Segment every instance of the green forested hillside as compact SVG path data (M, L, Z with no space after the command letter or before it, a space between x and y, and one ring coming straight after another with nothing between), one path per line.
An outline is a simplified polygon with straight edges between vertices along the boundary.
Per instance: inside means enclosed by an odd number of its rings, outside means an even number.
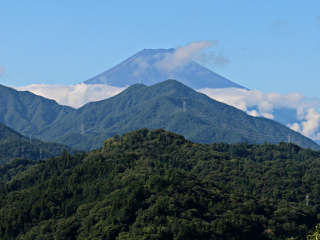
M13 159L18 158L36 159L34 160L42 159L46 159L50 157L57 156L61 155L62 151L66 150L71 153L72 149L70 147L57 143L46 143L39 140L35 139L30 140L1 123L0 124L0 165L8 162Z
M57 120L73 110L73 108L65 106L61 106L53 100L47 99L36 95L27 91L17 91L11 88L4 86L0 84L0 122L4 123L5 125L22 134L27 136L32 135L37 131Z
M102 101L89 103L78 109L58 105L55 101L43 98L28 92L19 92L0 85L0 120L15 130L25 135L33 134L32 136L47 142L58 142L74 148L88 150L101 147L104 140L116 134L121 134L144 127L152 129L161 128L184 135L188 139L196 142L205 143L219 142L234 143L246 141L250 143L276 143L290 140L303 147L308 147L315 150L319 150L320 146L311 140L277 122L268 119L250 116L235 108L216 101L174 80L168 80L149 87L142 84L133 85L118 95Z
M0 141L12 138L25 138L22 135L16 132L0 122Z
M152 129L161 128L180 134L193 141L203 143L221 142L232 143L242 142L257 143L287 141L289 136L292 141L301 146L319 150L320 146L311 140L277 122L263 118L253 117L235 108L214 100L174 80L169 80L149 87L141 84L134 85L112 98L97 102L90 103L70 113L60 120L52 123L37 133L38 138L48 141L55 141L81 149L94 149L100 147L104 139L111 137L115 134L121 134L144 127ZM80 131L83 126L84 132Z
M320 193L320 153L291 144L281 143L276 145L270 144L257 145L245 143L241 144L216 144L204 145L185 140L183 136L159 129L155 130L141 129L125 134L121 138L117 135L105 141L103 148L86 153L70 155L65 151L61 156L43 161L16 160L0 167L1 186L0 205L0 239L256 239L285 239L289 237L304 239L309 230L319 221Z

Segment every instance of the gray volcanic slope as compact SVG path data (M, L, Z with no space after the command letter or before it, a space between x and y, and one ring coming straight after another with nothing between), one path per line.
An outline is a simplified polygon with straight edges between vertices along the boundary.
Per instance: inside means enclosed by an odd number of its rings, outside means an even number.
M198 89L207 87L210 88L226 88L230 87L241 88L245 88L213 72L207 68L194 61L191 61L185 65L171 69L165 69L158 64L165 59L168 55L173 54L174 49L144 49L112 68L84 82L87 84L106 84L112 86L123 87L138 83L142 83L148 86L170 79L174 79L194 89Z

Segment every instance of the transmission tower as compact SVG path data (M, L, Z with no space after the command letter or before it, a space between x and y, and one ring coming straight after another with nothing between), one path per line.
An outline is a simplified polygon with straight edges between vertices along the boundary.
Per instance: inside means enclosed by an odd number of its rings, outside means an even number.
M183 101L183 112L186 112L186 103L187 102Z
M306 206L310 205L309 204L309 197L310 196L306 195Z

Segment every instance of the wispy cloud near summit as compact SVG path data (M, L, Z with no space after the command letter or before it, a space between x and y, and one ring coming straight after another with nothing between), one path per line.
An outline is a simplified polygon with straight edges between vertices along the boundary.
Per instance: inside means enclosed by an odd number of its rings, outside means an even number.
M171 70L182 67L188 64L192 60L198 61L204 64L208 64L223 65L227 64L230 61L220 53L212 52L206 52L205 50L219 43L216 41L201 41L199 42L193 42L185 46L176 48L174 52L166 54L166 56L160 61L156 62L156 66L160 69L165 70Z

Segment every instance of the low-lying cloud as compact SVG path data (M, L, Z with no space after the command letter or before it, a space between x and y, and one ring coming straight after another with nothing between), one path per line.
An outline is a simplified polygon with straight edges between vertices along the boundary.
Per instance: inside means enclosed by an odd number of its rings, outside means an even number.
M37 95L54 100L61 105L65 105L70 106L74 108L78 108L89 102L98 101L109 98L123 91L126 88L115 87L102 84L87 85L87 84L82 83L75 85L56 85L34 84L30 85L21 87L13 87L17 90L22 91L29 91Z
M270 93L265 93L255 90L249 90L233 88L215 89L204 88L204 89L197 90L203 93L214 99L232 106L244 111L251 116L259 117L260 116L271 119L275 119L275 110L280 109L290 109L296 111L296 118L294 122L290 122L284 123L290 128L301 133L306 136L315 140L320 140L320 111L319 113L320 105L320 99L307 99L304 95L297 93L280 94L272 92Z
M183 67L189 63L190 61L194 60L206 65L210 64L219 65L224 65L230 62L229 61L228 58L224 56L220 51L220 53L214 52L205 52L205 50L219 43L216 41L202 41L198 42L193 42L185 46L176 48L173 53L167 53L165 57L154 64L159 70L165 70L170 71L179 68Z

